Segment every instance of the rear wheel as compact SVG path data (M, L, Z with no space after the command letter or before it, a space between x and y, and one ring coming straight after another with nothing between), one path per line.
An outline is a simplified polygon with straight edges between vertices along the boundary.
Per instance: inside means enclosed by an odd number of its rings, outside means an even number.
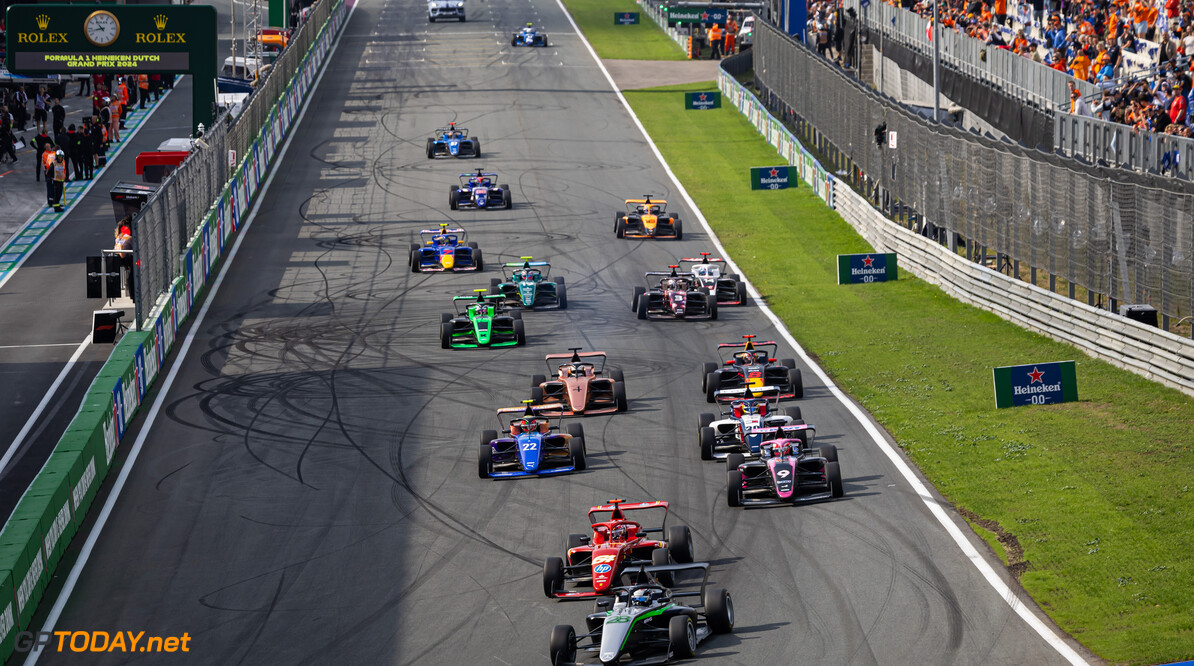
M736 469L727 470L727 483L726 487L727 501L728 506L733 507L738 507L742 506L742 474Z
M702 367L702 391L707 390L708 375L716 371L719 367L717 363L711 362L705 362Z
M441 348L450 350L451 346L453 326L450 322L443 322L441 325Z
M412 273L418 273L420 266L421 252L416 249L411 251L410 260L410 265Z
M450 322L453 318L453 315L449 313L441 313L441 324Z
M628 402L625 390L625 384L621 381L615 381L613 384L613 393L618 412L625 412L628 408Z
M702 460L714 460L714 446L716 442L716 432L712 427L704 426L699 429L698 435L698 439L700 451L700 456Z
M694 552L692 542L690 528L686 525L675 525L668 528L667 532L668 548L674 560L679 563L690 563L694 561Z
M542 577L543 588L545 595L549 598L554 598L557 591L561 591L564 586L564 570L563 559L556 557L549 557L545 561Z
M467 245L470 248L475 250L479 248L479 247L478 243L474 242L468 242Z
M669 649L675 659L686 659L694 656L697 643L695 625L691 617L687 615L676 615L670 618L668 625L668 637Z
M787 368L792 369L796 367L794 359L789 358L779 359L779 364Z
M821 457L825 458L827 462L835 463L838 462L838 453L835 445L831 444L825 444L818 446Z
M638 303L640 299L646 290L644 286L634 286L631 308L632 312L637 312L638 308Z
M561 285L565 284L565 278L562 276L553 276L552 281L559 285Z
M569 534L567 542L567 549L570 550L585 545L586 535L580 534Z
M514 330L516 345L522 346L526 344L526 339L523 321L519 318L514 319Z
M714 588L706 592L703 602L705 609L708 626L715 634L730 633L733 629L735 620L732 599L727 591L722 588Z
M512 209L512 193L510 189L508 184L501 184L501 188L503 195L504 208L508 209Z
M831 493L834 498L841 498L844 494L844 488L841 477L839 462L830 462L826 464L825 472L830 487Z
M560 666L574 662L576 658L576 636L574 628L569 625L556 625L551 632L549 643L549 655L553 666Z
M530 397L532 404L538 405L543 403L543 389L539 386L532 386Z
M802 374L800 368L789 368L789 379L790 391L796 399L803 399L803 389Z
M802 414L801 410L799 406L792 406L784 408L785 415L789 417L795 421L802 421Z
M706 399L708 403L714 403L715 401L714 393L720 389L720 373L712 372L706 375L705 385Z
M539 374L533 374L531 380L531 387L539 387L547 381L545 375Z
M683 237L683 228L682 223L680 219L677 218L673 220L673 227L675 232L675 236L676 240L681 240Z
M429 23L433 23L437 20L433 17L430 16L428 17Z
M647 320L648 304L649 300L644 293L637 300L637 318L641 320Z
M615 234L617 238L624 238L626 225L624 217L624 214L619 213L616 217L615 222Z
M466 20L467 19L463 16L460 16L458 20L460 21L458 22L465 22Z
M567 294L566 285L559 283L556 288L556 292L559 305L559 309L567 309Z
M710 297L708 301L711 320L718 320L718 310L716 301L714 298Z
M428 138L426 144L426 153L428 158L434 158L434 142L432 138ZM434 22L434 19L431 19L431 22Z
M709 413L701 413L698 418L698 428L706 427L711 425L716 418L715 414Z
M487 442L479 444L478 467L478 472L479 478L488 479L492 471L492 446Z
M652 565L657 566L665 566L672 563L672 559L670 555L670 550L667 546L654 549L651 554ZM674 575L670 572L658 572L656 576L660 584L669 587L674 584Z
M501 282L500 278L490 278L489 282L491 289L491 293L500 293L500 291L493 291L493 288L500 286Z
M587 467L586 454L582 438L573 437L569 442L569 451L574 468L578 471L584 471Z

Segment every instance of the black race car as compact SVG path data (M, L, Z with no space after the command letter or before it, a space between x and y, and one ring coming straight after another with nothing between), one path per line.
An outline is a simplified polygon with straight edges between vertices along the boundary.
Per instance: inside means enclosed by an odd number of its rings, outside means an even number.
M679 265L672 265L670 273L652 271L645 273L651 287L638 286L634 288L631 307L638 319L707 319L714 320L718 319L716 299L701 287L691 274L679 274L676 270Z
M701 258L683 258L679 260L682 270L687 269L699 282L704 288L715 296L719 305L745 305L747 301L746 285L737 274L725 272L726 260L719 258L712 258L710 252L701 252Z
M708 403L730 401L741 397L748 386L755 389L765 386L779 387L779 399L803 398L802 376L793 359L774 359L773 354L778 350L778 344L773 341L753 343L754 335L744 335L745 343L723 343L718 345L719 356L725 350L737 350L722 358L722 363L707 362L702 366L703 388Z
M775 438L761 443L759 457L747 460L741 453L731 453L727 458L727 502L729 506L788 504L842 497L844 493L836 447L830 444L810 449L805 438L789 438L777 428L765 428L758 431L770 431L770 436Z

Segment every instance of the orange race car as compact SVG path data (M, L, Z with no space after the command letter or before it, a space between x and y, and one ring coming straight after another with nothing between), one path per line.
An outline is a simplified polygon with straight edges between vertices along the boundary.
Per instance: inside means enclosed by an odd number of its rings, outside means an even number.
M625 199L626 213L620 212L615 214L615 233L618 238L673 238L680 241L683 236L682 222L677 214L666 212L667 201L660 199L654 199L649 194L640 199Z
M564 416L602 414L626 411L627 405L623 374L620 369L605 369L607 355L603 352L580 353L581 348L569 348L570 354L550 354L545 357L549 369L556 368L554 375L549 381L545 375L533 374L531 400L543 413ZM552 362L567 359L566 363L556 365Z

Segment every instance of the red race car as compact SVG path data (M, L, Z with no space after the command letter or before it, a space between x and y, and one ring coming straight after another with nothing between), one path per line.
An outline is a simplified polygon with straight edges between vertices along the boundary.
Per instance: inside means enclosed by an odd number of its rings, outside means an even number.
M543 573L543 586L546 597L566 599L603 596L609 594L610 588L619 586L618 577L626 567L637 565L663 565L671 562L690 563L694 560L690 531L687 525L675 525L664 529L669 505L666 501L627 503L622 499L610 499L607 504L593 507L588 512L592 527L591 535L573 534L569 536L566 559L551 557L546 560ZM662 510L662 519L658 528L648 528L626 517L627 512L654 510L640 515L658 515L658 510ZM564 587L569 582L592 589L568 590ZM666 534L666 541L654 540L647 536L654 534Z

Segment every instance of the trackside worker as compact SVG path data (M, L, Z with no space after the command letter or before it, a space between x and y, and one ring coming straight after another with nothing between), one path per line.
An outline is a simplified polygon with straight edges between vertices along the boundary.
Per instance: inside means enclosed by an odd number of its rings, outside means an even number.
M55 154L58 147L50 141L47 135L45 149L41 156L41 163L42 171L46 177L48 202L49 204L50 191Z
M120 143L119 130L123 124L120 121L122 108L117 97L111 97L109 105L110 122L109 127L109 141L112 143Z
M732 30L727 26L725 33L724 40L723 55L728 56L734 53L737 29Z
M62 202L67 174L65 160L65 156L62 150L57 150L51 168L51 173L47 173L48 206L52 205L56 212L62 212L64 209Z
M145 109L149 94L149 76L145 74L140 74L138 77L139 99L139 109Z
M122 78L119 83L120 110L119 121L119 129L125 129L125 120L128 112L129 98L129 89L124 79Z
M722 29L718 24L715 23L710 26L708 33L708 38L710 49L710 59L720 59L721 44L723 36Z

